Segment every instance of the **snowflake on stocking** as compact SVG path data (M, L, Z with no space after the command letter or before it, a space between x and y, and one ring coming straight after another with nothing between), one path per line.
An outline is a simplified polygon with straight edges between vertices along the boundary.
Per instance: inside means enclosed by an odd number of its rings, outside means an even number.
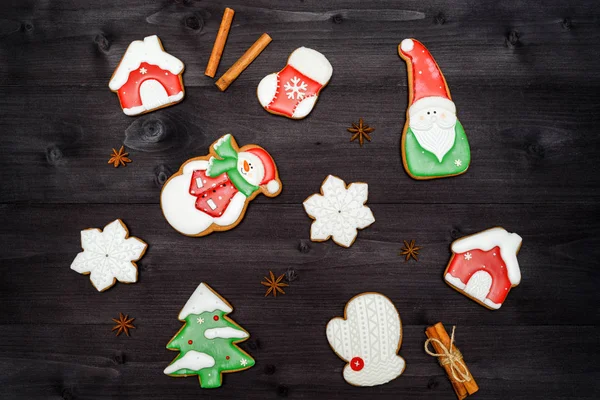
M284 86L284 91L285 89L288 99L293 99L295 98L299 100L303 99L305 95L307 88L307 84L299 78L295 76L289 80Z

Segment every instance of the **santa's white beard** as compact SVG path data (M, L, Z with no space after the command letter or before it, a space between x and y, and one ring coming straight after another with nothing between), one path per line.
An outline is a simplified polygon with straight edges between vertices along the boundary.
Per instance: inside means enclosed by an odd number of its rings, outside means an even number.
M451 127L440 127L437 123L432 123L428 129L423 129L423 127L414 126L411 122L410 126L420 146L426 150L434 154L438 159L441 162L446 153L453 147L455 139L455 127L454 123Z

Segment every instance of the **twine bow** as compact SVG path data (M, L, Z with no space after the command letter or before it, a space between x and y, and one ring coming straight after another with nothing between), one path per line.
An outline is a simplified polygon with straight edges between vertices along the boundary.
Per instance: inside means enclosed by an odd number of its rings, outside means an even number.
M453 377L456 381L462 383L470 381L472 379L466 366L463 360L463 357L461 353L458 349L453 347L455 326L453 326L450 343L450 350L437 338L429 338L425 343L424 348L427 354L438 358L439 364L443 367L450 364L450 369ZM436 353L427 348L431 341L432 342L436 343L443 353Z

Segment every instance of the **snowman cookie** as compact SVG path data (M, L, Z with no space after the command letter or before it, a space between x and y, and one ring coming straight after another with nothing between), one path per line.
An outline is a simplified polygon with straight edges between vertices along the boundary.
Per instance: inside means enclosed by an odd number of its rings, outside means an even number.
M399 56L407 62L409 94L409 105L401 143L404 168L411 177L418 180L422 180L446 177L462 174L468 169L471 157L469 144L464 130L456 115L456 106L452 100L444 77L437 63L423 44L414 39L404 39L398 47Z
M391 301L384 295L372 292L368 292L357 295L350 300L345 307L344 318L334 318L327 323L326 334L330 345L337 355L347 363L343 371L343 378L350 384L356 386L372 386L384 384L396 378L403 373L405 366L405 360L397 354L400 348L402 340L402 328L399 314Z
M312 110L319 96L320 91L327 85L332 75L332 66L324 55L317 51L306 47L301 47L292 52L285 67L277 73L273 73L263 78L257 87L257 94L259 101L265 110L271 113L284 116L293 119L301 119L307 116Z
M193 236L204 236L216 231L230 230L242 221L248 203L260 193L268 197L276 197L281 191L281 185L275 163L269 153L257 145L249 145L239 148L231 135L227 134L212 144L209 155L190 159L181 166L180 170L166 182L161 193L161 205L164 216L172 227L184 235Z

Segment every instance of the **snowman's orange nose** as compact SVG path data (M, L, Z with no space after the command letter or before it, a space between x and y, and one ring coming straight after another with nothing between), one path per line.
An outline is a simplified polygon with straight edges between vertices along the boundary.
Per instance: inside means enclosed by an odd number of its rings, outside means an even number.
M244 159L243 168L245 172L248 172L250 168L250 167L247 161L245 160Z

